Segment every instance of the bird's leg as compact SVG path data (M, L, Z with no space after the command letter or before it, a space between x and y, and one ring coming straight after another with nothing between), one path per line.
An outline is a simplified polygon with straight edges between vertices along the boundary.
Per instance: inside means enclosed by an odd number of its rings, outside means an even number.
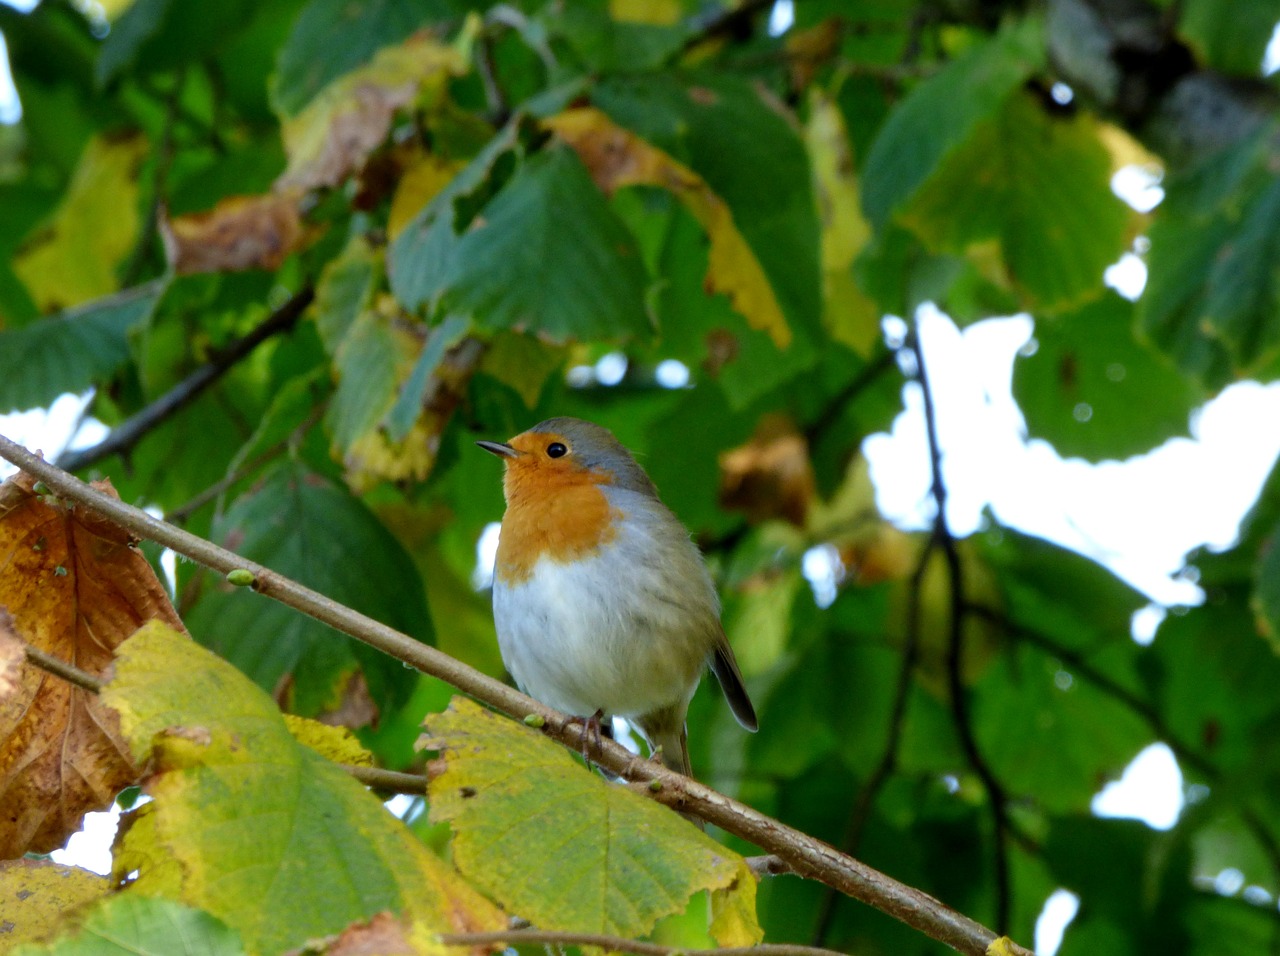
M595 751L598 755L601 749L602 731L603 708L598 710L589 717L583 719L580 741L580 750L588 769L595 769L591 756L590 741L594 736ZM607 735L612 739L612 727L610 726Z

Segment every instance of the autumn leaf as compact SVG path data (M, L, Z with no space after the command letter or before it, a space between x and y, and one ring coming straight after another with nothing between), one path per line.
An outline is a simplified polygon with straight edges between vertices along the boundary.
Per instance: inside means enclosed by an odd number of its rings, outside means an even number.
M7 953L18 944L48 939L65 927L70 912L106 895L110 885L106 878L78 867L55 863L49 860L19 859L0 862L0 949Z
M507 909L542 928L633 937L650 931L659 918L683 910L694 892L711 889L716 916L711 928L723 945L751 944L763 938L754 916L756 881L742 858L719 844L668 809L582 770L567 751L536 733L490 712L470 701L456 696L445 713L429 715L421 746L445 751L429 776L428 793L432 821L448 821L454 829L453 858L460 870Z
M289 159L289 166L276 184L278 189L295 188L304 190L336 185L363 166L368 156L387 139L395 115L432 90L442 90L448 77L466 72L466 58L456 49L424 35L414 35L402 44L381 50L368 65L355 70L329 84L296 116L282 121L282 134Z
M748 443L721 453L719 457L721 473L720 502L725 509L745 512L754 524L772 518L782 518L801 528L805 527L808 508L815 496L816 484L806 439L787 415L771 414L762 418Z
M88 142L62 201L52 217L26 238L12 266L43 313L59 310L115 292L119 287L115 269L132 251L142 221L137 209L139 169L149 147L146 138L138 134L126 136L100 136Z
M8 609L17 638L94 675L101 675L111 662L114 648L149 619L162 620L181 630L181 623L147 560L132 544L126 532L98 516L36 492L34 479L22 473L0 485L0 605ZM19 669L15 689L0 696L0 830L0 858L14 858L28 851L46 852L61 846L80 826L84 813L109 806L118 791L136 780L138 773L118 730L115 715L92 694L25 663ZM114 495L109 482L98 482L94 487Z
M735 223L729 207L698 174L633 133L614 123L603 111L589 106L571 109L548 119L545 124L575 151L600 189L609 194L624 186L649 185L666 189L681 201L706 232L710 245L706 282L708 292L725 294L753 328L767 332L779 349L789 346L792 334L763 268Z
M277 270L290 254L307 246L317 235L315 230L307 227L301 218L298 192L286 191L262 195L226 197L210 210L171 219L161 217L160 230L170 266L179 274L267 269Z

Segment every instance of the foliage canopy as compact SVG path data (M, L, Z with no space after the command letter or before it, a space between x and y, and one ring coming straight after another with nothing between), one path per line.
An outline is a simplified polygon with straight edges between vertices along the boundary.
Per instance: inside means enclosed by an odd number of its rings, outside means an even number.
M947 0L803 0L776 36L769 2L360 0L111 3L108 25L59 0L26 14L0 7L23 118L0 134L0 413L93 388L92 413L113 429L106 444L59 458L60 465L493 676L503 676L485 593L475 585L476 541L503 510L497 468L471 441L507 437L554 413L601 421L633 449L710 558L725 600L724 620L762 717L750 738L704 686L689 715L696 776L1028 945L1045 897L1064 886L1082 901L1060 953L1257 954L1280 942L1280 658L1280 479L1271 479L1231 550L1196 557L1206 603L1170 615L1146 648L1128 636L1144 597L1086 559L1000 526L957 541L939 518L930 534L904 535L878 516L859 446L902 408L903 369L922 371L917 343L886 344L879 323L931 301L962 325L1023 310L1035 317L1038 351L1018 360L1013 384L1032 436L1091 462L1131 456L1188 431L1191 411L1232 381L1280 375L1280 101L1260 66L1278 0L951 2ZM325 952L445 952L437 933L502 929L516 915L543 929L649 937L676 948L791 941L860 953L938 953L942 945L813 881L751 875L744 840L714 841L635 792L592 778L546 741L461 699L444 683L191 563L177 564L175 612L126 534L21 477L0 489L0 806L0 940L34 953L154 952L283 953L312 942ZM1090 816L1091 796L1155 739L1173 748L1193 799L1171 831ZM20 856L50 851L129 783L154 798L128 814L109 881ZM422 772L433 757L425 812L398 823L334 763ZM1112 194L1112 173L1135 163L1161 175L1166 198L1144 215ZM828 607L817 606L800 570L805 551L831 544L846 573ZM109 679L98 699L23 662L27 644ZM1134 247L1145 253L1149 282L1135 302L1104 287L1103 270ZM619 382L593 371L614 352L627 359ZM1240 871L1242 891L1213 889L1224 868ZM680 388L663 378L673 359L691 378Z

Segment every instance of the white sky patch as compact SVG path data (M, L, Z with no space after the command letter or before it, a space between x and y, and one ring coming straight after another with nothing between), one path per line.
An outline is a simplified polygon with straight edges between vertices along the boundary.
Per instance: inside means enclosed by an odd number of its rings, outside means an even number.
M769 36L777 37L789 30L794 23L795 16L793 0L777 0L771 9L767 29Z
M476 565L472 575L472 585L477 591L487 588L492 584L501 524L496 521L487 524L481 534L476 546Z
M1144 290L1148 276L1148 270L1144 261L1136 254L1127 252L1114 264L1104 271L1104 283L1129 301L1136 301Z
M118 826L121 810L118 804L114 804L107 812L91 812L85 815L81 830L71 836L65 848L53 851L50 856L55 863L77 866L101 875L109 875L112 865L111 846ZM146 802L148 798L140 798L139 803Z
M1112 192L1137 211L1145 213L1152 210L1163 200L1165 193L1160 184L1163 178L1163 173L1158 167L1142 164L1129 164L1117 170L1111 180Z
M1079 907L1079 898L1068 890L1060 888L1054 891L1047 899L1036 923L1034 943L1036 956L1055 956L1061 944L1065 929L1077 914Z
M1265 50L1261 69L1264 76L1269 76L1280 70L1280 22L1274 29L1269 43Z
M52 460L69 448L79 449L95 444L103 439L108 431L105 425L95 419L83 417L85 410L92 396L91 392L82 396L67 392L58 398L46 409L37 409L0 416L0 434L34 451L42 451L46 460ZM0 480L18 470L6 461L0 459Z
M1154 743L1142 750L1126 768L1119 780L1109 783L1094 797L1091 806L1094 815L1101 817L1139 819L1154 829L1167 830L1174 826L1184 806L1181 771L1171 750L1163 743Z
M620 352L610 352L603 356L595 363L594 372L596 380L601 384L607 386L614 386L620 383L626 375L629 362L626 355Z
M1134 459L1096 463L1063 458L1045 441L1025 438L1025 422L1011 395L1012 359L1029 341L1033 323L1025 316L979 322L962 331L936 309L926 306L920 312L920 329L935 400L948 501L948 524L961 537L977 530L988 506L1002 524L1048 539L1095 559L1161 605L1197 604L1201 590L1182 573L1187 552L1203 545L1219 551L1235 543L1240 521L1257 496L1280 451L1280 430L1262 426L1280 420L1280 386L1245 382L1232 385L1192 416L1189 438L1176 438ZM864 444L881 513L904 528L925 529L932 517L928 450L920 389L913 382L904 387L904 409L888 432L870 436Z
M689 368L681 361L674 359L666 359L659 363L655 370L655 377L658 384L665 388L672 389L678 389L685 388L689 383L691 377Z

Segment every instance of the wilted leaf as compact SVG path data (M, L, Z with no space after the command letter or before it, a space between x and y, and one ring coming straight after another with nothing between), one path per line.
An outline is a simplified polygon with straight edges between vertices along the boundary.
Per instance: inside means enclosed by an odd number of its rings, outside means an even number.
M457 161L445 159L433 154L427 154L406 169L397 183L388 215L387 230L389 238L393 240L434 197L440 193L465 165Z
M22 473L0 485L0 606L9 608L16 634L27 643L97 676L111 664L113 649L145 622L157 618L177 628L183 627L146 558L131 545L128 533L91 512L33 492L34 479ZM103 809L138 775L116 728L114 715L92 694L30 665L23 665L18 692L0 699L0 806L0 857L11 858L28 851L47 852L60 846L80 827L84 812ZM109 482L95 486L113 494Z
M0 949L7 953L15 946L48 939L65 926L69 915L79 908L105 895L109 889L108 879L78 867L55 863L49 860L16 859L0 861Z
M136 758L154 768L145 789L156 799L145 807L147 824L128 828L116 861L117 877L139 869L133 893L154 894L153 861L177 861L163 876L167 893L208 911L241 934L250 952L280 952L387 910L404 913L439 932L491 929L504 925L503 917L343 771L293 739L273 702L231 665L161 625L151 623L121 648L113 680L103 690L104 701L119 712L121 725Z
M752 523L760 523L771 518L781 518L799 527L805 526L809 506L815 495L815 480L806 440L787 415L773 414L762 417L749 443L720 453L721 478L720 499L723 508L745 512Z
M223 199L211 210L170 219L162 218L160 229L170 267L178 274L241 271L251 269L277 270L288 256L308 245L317 234L303 223L299 207L299 195L287 192L253 196L233 196Z
M366 63L384 48L399 43L442 11L442 5L432 0L312 0L304 5L278 55L278 68L270 89L273 107L285 117L297 113L328 83Z
M706 889L730 894L723 905L737 908L738 918L719 925L733 938L762 937L756 924L744 930L741 916L754 913L755 880L744 861L669 810L581 769L567 751L536 733L485 710L469 700L455 697L447 712L428 716L422 746L445 752L427 786L432 821L448 821L454 829L453 860L466 875L509 910L544 928L635 937L649 931L660 917L683 910L692 893Z
M290 164L277 183L277 189L309 189L336 185L364 164L370 153L387 138L395 114L432 89L442 90L449 76L466 72L466 60L458 50L420 34L397 46L382 49L369 64L335 80L320 93L299 114L284 121L281 128Z
M708 293L725 293L752 327L769 332L778 348L786 348L792 335L768 280L757 258L734 223L731 211L700 176L661 150L618 125L599 109L581 106L548 119L545 123L575 150L595 182L607 194L625 186L648 185L664 188L678 197L707 233L710 246L706 283Z
M135 134L118 138L99 137L89 141L62 200L50 221L28 236L13 263L14 271L27 287L42 312L67 308L116 291L120 285L115 271L132 250L141 224L138 209L138 172L150 146L144 136Z

